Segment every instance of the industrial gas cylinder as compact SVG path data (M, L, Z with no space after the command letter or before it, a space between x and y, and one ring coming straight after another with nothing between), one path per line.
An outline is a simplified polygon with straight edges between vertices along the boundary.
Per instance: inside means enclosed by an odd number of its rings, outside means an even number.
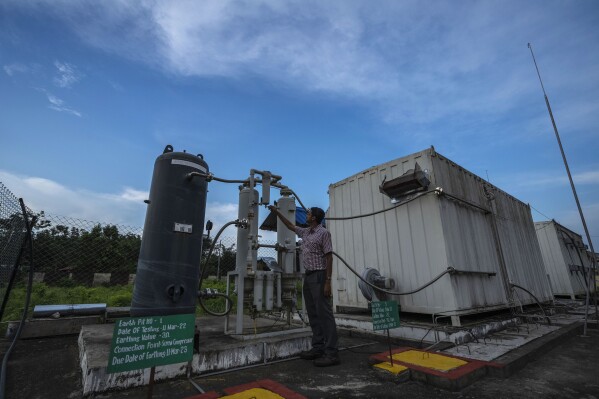
M173 152L173 147L168 145L155 162L148 204L136 274L131 309L131 317L195 313L197 297L207 190L206 176L209 167L201 155L194 155L183 152Z

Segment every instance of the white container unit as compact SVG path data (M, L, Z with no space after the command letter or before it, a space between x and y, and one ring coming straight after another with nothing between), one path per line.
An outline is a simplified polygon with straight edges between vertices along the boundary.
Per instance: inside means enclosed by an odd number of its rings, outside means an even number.
M589 278L588 274L591 270L592 262L580 235L553 221L535 222L535 228L547 274L552 288L553 295L569 297L573 299L586 294L587 282ZM591 280L591 292L594 292L594 282Z
M377 269L381 275L395 279L394 291L405 292L422 286L450 267L467 273L445 275L432 285L412 295L390 297L399 301L402 311L452 317L453 324L459 324L459 315L483 312L507 307L511 304L529 304L534 302L530 295L509 285L514 283L530 291L542 302L553 298L545 272L529 206L525 204L439 154L432 148L369 169L329 186L330 205L327 224L332 236L334 250L359 272L368 267ZM357 277L335 257L333 272L333 303L337 310L368 307L368 303L359 290ZM430 181L427 191L396 198L400 203L411 198L416 198L404 205L393 204L388 196L378 190L382 182L397 178L415 168L416 162L427 175ZM362 215L384 210L376 215L348 220L332 220L332 218ZM444 194L438 195L433 190L441 187Z

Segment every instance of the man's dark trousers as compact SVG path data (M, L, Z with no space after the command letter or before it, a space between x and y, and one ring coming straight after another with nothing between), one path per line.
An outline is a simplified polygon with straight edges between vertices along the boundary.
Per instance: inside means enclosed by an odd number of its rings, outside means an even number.
M335 321L332 310L332 305L329 299L324 296L324 287L326 280L326 269L319 271L306 271L303 287L303 294L311 328L313 333L312 342L312 347L317 350L321 351L326 355L334 357L338 356L338 350L337 345L338 339Z

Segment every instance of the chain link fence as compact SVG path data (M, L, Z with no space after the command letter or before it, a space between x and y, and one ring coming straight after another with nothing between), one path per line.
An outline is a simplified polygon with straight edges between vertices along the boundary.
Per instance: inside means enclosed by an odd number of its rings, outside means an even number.
M142 228L94 222L79 219L47 214L40 212L34 216L37 221L32 233L35 251L35 265L34 282L60 286L109 286L133 284L141 244ZM236 237L222 237L214 245L214 249L208 264L206 266L207 255L213 243L212 239L205 235L203 245L202 269L207 268L205 275L219 279L225 276L227 272L235 270L236 252ZM277 258L276 251L272 248L260 248L257 256ZM275 244L268 242L264 244Z
M0 182L0 293L2 300L1 309L3 313L8 300L9 289L17 275L19 262L21 255L21 249L27 233L25 221L19 200Z
M141 243L142 228L95 222L62 216L46 214L44 211L34 214L33 240L35 253L34 268L34 282L55 286L97 286L126 285L132 283L132 276L135 272Z
M33 211L27 209L33 224L32 232L34 251L34 282L31 307L40 304L57 304L105 302L110 306L129 306L143 232L142 228L108 223L103 223ZM0 182L0 270L0 295L6 296L9 281L25 238L26 230L18 199ZM205 235L203 245L202 271L205 267L206 280L224 280L227 272L235 270L236 252L236 238L229 236L219 238L208 264L205 263L213 239ZM16 314L21 312L30 261L28 251L24 251L15 278L15 285L8 301L14 311L6 313L6 320L15 319ZM278 258L274 248L260 248L257 256ZM274 242L263 242L270 245Z

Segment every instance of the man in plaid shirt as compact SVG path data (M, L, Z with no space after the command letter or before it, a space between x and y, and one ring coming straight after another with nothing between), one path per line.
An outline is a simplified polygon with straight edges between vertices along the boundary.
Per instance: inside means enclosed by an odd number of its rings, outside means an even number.
M320 208L314 207L307 210L307 220L308 228L297 227L283 216L274 206L269 206L270 210L277 214L286 227L293 231L303 240L301 248L301 262L305 270L305 275L303 285L303 294L311 328L313 333L311 350L302 352L298 355L303 359L312 360L315 366L323 367L336 365L340 363L337 344L338 340L335 320L333 315L331 301L332 251L331 235L321 224L326 213Z

